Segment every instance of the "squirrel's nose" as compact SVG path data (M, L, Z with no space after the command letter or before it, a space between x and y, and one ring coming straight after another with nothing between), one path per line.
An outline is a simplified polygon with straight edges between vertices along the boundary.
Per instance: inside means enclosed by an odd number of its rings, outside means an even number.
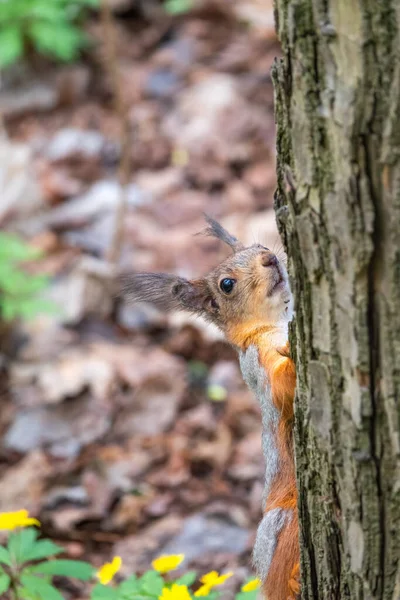
M264 267L277 266L278 264L278 260L276 256L276 255L271 252L264 252L261 256L261 263Z

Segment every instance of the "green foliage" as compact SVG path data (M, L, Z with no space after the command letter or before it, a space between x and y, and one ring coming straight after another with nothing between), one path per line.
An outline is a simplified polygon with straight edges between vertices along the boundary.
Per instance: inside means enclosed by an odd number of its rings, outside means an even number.
M10 587L12 583L17 592L19 600L63 600L62 596L52 583L53 576L64 576L86 581L92 579L94 575L94 569L89 563L73 560L64 560L54 559L55 555L64 552L63 548L46 539L38 539L38 529L29 527L22 529L18 529L9 535L7 546L0 546L0 563L5 566L0 568L0 593L5 593ZM40 559L45 559L40 562L32 562Z
M247 592L240 592L235 596L235 600L256 600L259 596L259 591L258 589Z
M188 12L192 8L193 0L166 0L165 7L166 11L170 14L182 14Z
M86 8L98 6L99 0L1 0L0 5L0 67L5 67L14 63L33 47L37 52L62 61L70 61L76 58L81 50L87 43L87 39L79 25Z
M148 571L141 577L133 575L116 587L111 587L99 584L92 589L91 600L149 600L157 598L161 595L165 582L161 575L154 571Z
M121 557L115 557L113 561L104 565L98 572L87 562L55 558L58 554L65 552L63 548L47 539L38 539L39 535L38 529L23 524L22 522L37 521L16 513L2 513L1 527L8 529L17 528L10 533L6 546L0 546L0 598L8 591L12 592L12 598L16 600L65 600L53 583L53 576L62 576L88 582L92 580L90 600L198 600L193 589L199 589L196 571L190 571L173 580L169 575L162 575L154 569L147 571L141 576L133 575L117 584L113 579L121 567ZM199 596L200 600L218 600L221 596L219 589L213 589L233 574L220 576L215 571L202 578L211 577L213 581L205 591L205 595ZM234 600L257 600L257 589L246 592L240 591ZM183 555L163 557L163 559L183 559ZM256 584L248 587L257 588L259 584L254 580ZM172 571L177 567L172 566L167 569ZM95 583L97 578L104 583ZM16 518L20 525L16 526Z
M83 581L88 581L93 577L94 569L90 564L81 561L71 560L54 560L50 562L43 562L31 568L29 573L49 575L54 576L54 575L70 577Z
M11 580L10 576L7 574L2 570L0 572L0 593L4 593L8 590L10 586Z
M92 590L91 596L91 600L120 600L120 594L119 590L111 587L106 586L101 584L97 584ZM136 598L132 594L131 598Z
M197 573L194 571L188 571L188 572L184 574L184 575L174 581L179 585L182 585L191 586L195 581L197 577Z
M0 232L0 318L7 322L19 317L29 319L41 312L54 312L55 308L54 304L40 297L40 293L48 286L49 278L43 275L30 275L21 267L21 263L40 257L40 253L27 244L16 235Z

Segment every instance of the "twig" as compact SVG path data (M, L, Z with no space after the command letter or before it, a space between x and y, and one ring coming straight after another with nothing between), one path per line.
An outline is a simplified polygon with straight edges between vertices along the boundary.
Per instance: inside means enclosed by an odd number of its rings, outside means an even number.
M116 37L116 29L113 16L109 2L109 0L102 0L101 5L101 14L104 36L104 68L110 79L114 100L115 112L119 121L121 152L120 161L118 171L118 181L120 185L121 191L115 217L115 224L111 244L107 253L107 259L112 263L117 263L121 253L124 235L124 222L127 204L127 184L129 180L130 170L130 126L127 107L123 96L121 79L118 67L118 63Z

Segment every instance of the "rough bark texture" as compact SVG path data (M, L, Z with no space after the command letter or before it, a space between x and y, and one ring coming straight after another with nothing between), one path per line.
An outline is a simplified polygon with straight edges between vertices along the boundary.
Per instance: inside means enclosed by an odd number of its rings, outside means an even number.
M303 599L400 600L400 163L400 0L276 0L277 29L283 48L283 58L274 67L278 137L278 189L276 197L277 218L289 257L289 268L296 309L296 318L290 335L297 368L296 424L295 435L302 559Z

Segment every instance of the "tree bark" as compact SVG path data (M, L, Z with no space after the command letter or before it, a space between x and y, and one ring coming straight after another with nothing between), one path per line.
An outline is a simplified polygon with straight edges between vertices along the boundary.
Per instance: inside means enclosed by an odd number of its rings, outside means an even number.
M276 98L278 169L277 220L289 259L289 270L297 315L291 329L291 345L297 368L295 443L299 502L302 586L302 600L399 600L400 596L400 39L400 0L276 0L276 22L284 56L273 68Z

